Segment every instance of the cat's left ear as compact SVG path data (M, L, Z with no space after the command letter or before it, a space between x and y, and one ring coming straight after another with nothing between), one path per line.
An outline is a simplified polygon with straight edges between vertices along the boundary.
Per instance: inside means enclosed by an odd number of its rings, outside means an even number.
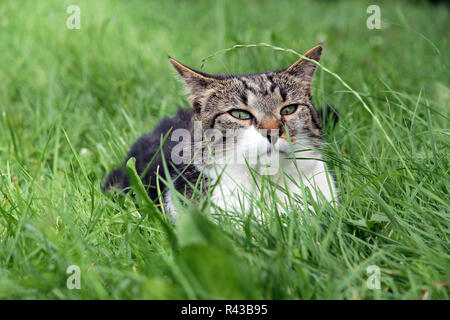
M309 85L311 83L316 69L317 65L312 62L302 58L296 61L296 62L283 71L285 72L306 81ZM321 56L323 48L322 44L319 44L304 54L305 57L318 62L320 61Z
M215 80L212 76L202 72L194 70L195 69L190 68L174 59L169 56L169 60L170 62L178 73L183 81L186 85L189 91L193 96L197 96L211 84Z

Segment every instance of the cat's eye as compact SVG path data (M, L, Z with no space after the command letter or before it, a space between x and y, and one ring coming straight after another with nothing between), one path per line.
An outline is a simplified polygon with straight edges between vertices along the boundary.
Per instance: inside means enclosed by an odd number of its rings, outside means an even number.
M293 113L297 110L298 104L294 104L286 106L285 107L281 109L280 114L283 115L289 115Z
M234 117L241 120L248 120L252 118L252 115L248 112L243 110L237 109L233 110L232 109L229 113Z

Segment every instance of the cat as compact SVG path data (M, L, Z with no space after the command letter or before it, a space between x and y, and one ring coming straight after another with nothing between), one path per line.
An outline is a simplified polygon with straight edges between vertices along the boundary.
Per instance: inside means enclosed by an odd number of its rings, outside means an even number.
M302 188L308 188L314 198L331 202L336 200L336 191L333 176L329 174L318 150L324 145L321 120L331 108L319 113L312 103L311 85L317 64L301 58L286 69L261 73L242 75L221 74L213 75L194 70L170 57L170 62L178 73L190 96L191 110L180 109L174 117L163 119L153 132L141 136L132 146L122 167L114 170L107 177L103 190L110 192L116 189L128 192L129 182L125 169L126 161L132 157L136 157L136 171L141 177L144 172L143 181L152 200L160 201L156 186L157 174L165 179L163 161L166 161L169 174L177 191L189 198L198 196L193 187L200 180L200 194L206 194L208 187L212 187L211 199L217 209L228 210L249 210L248 193L256 193L263 176L280 186L277 195L282 199L286 199L286 192L297 197L301 203ZM172 200L173 196L170 190L164 189L164 184L160 182L164 207L175 220L178 215ZM319 44L307 52L304 57L319 62L324 47ZM147 168L161 144L162 138L170 131L169 135L153 163ZM337 114L332 112L332 119L337 120Z

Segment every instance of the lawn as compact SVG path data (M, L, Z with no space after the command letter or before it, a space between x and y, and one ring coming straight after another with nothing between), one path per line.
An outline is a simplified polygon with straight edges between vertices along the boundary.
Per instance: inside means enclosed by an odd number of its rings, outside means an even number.
M0 11L0 299L430 299L449 299L450 257L449 140L450 80L449 6L417 1L380 1L382 30L371 30L366 27L368 1L160 1L55 1L1 0ZM312 87L316 106L335 105L341 117L337 127L326 126L324 156L335 177L340 206L315 203L315 215L305 210L289 210L286 216L276 212L276 198L257 198L254 210L266 217L261 224L250 213L211 214L208 198L184 208L179 222L173 226L140 191L140 184L133 185L137 198L114 198L101 192L101 186L107 172L121 164L131 144L142 134L151 130L164 116L173 115L179 106L188 107L187 99L167 59L169 55L194 68L213 73L248 73L285 68L298 58L295 54L262 46L238 48L201 60L232 45L265 43L303 53L321 41L324 45L323 60ZM67 29L67 7L73 3L81 8L81 29ZM69 289L67 268L73 264L80 268L80 289ZM379 270L380 289L366 284Z

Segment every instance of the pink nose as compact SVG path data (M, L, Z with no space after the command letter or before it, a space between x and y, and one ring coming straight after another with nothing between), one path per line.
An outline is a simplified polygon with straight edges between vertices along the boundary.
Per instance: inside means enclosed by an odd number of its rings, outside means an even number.
M269 119L271 120L267 120L262 123L262 129L272 130L275 129L280 129L281 127L281 122L275 119Z
M280 134L280 130L278 129L268 129L267 131L267 135L270 136L279 136Z

